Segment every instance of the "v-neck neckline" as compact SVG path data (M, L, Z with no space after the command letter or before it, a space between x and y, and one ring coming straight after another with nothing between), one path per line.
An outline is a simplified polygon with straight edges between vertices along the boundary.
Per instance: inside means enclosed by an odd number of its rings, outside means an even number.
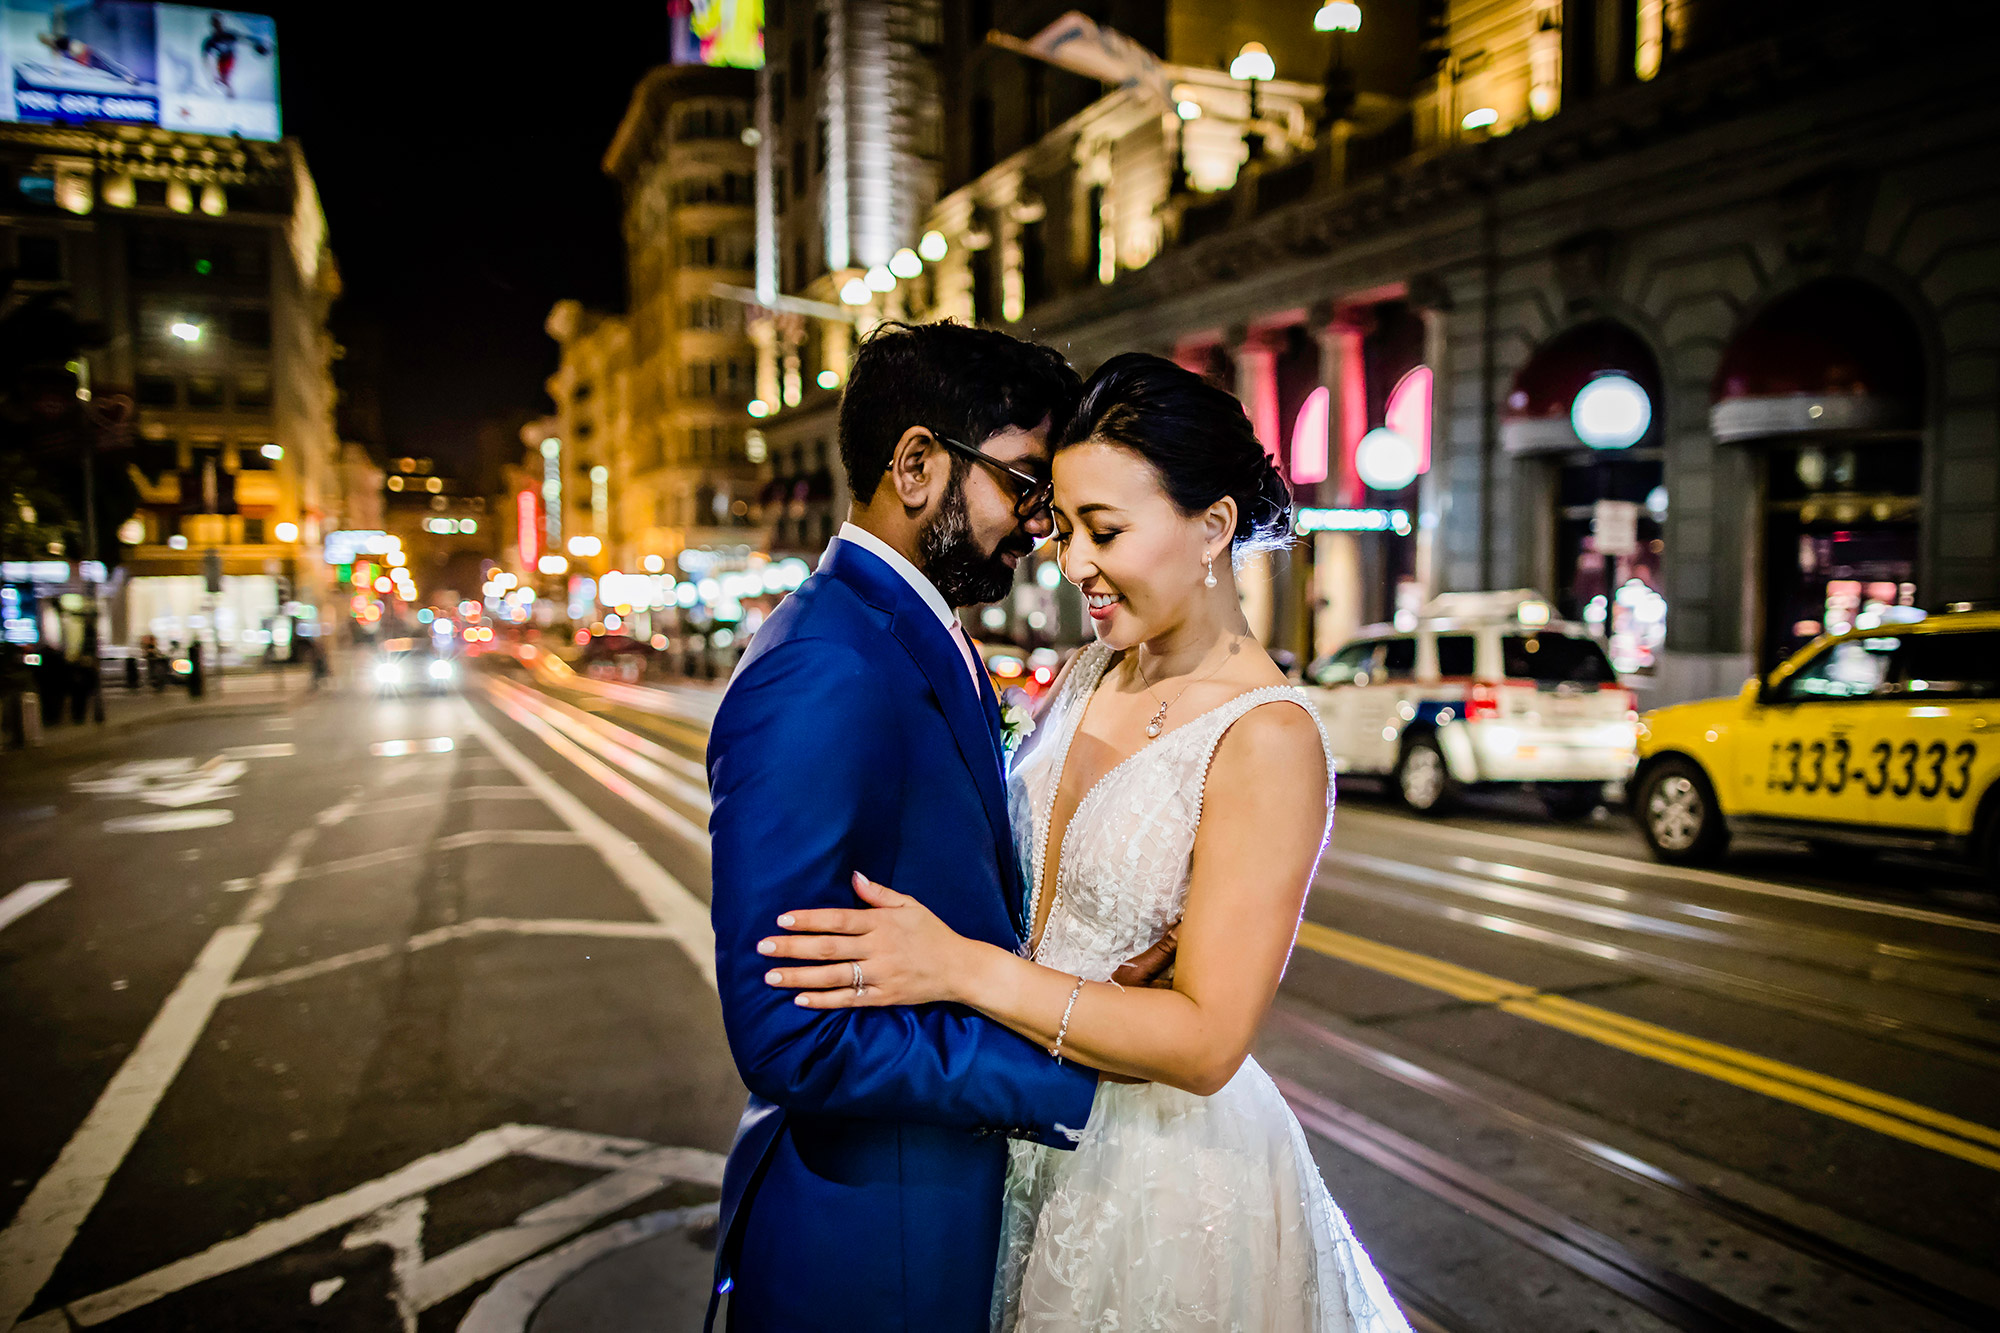
M1215 713L1259 692L1292 688L1285 685L1251 687L1144 742L1138 748L1101 774L1079 798L1065 822L1056 855L1053 880L1049 878L1048 848L1072 744L1082 730L1090 706L1119 654L1107 649L1094 676L1077 685L1082 694L1075 722L1067 731L1053 757L1053 780L1046 812L1035 819L1035 839L1031 870L1034 876L1027 911L1028 940L1027 957L1037 958L1060 894L1054 891L1059 883L1069 837L1086 805L1108 782L1141 757L1153 753L1171 739L1181 735ZM1050 906L1048 918L1038 921L1046 888Z

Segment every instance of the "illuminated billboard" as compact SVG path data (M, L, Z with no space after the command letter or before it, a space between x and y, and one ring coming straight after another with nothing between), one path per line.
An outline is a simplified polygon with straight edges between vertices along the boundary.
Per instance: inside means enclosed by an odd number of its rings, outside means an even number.
M269 17L226 10L117 0L0 0L0 121L71 124L103 122L157 126L169 130L269 140L281 138L275 22Z
M764 65L763 22L764 0L668 0L671 63L758 69Z

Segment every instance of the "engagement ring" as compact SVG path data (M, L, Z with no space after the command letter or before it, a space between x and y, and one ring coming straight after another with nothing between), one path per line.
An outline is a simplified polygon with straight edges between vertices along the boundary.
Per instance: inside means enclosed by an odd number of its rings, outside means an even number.
M853 988L855 995L863 994L865 983L861 965L857 962L851 962L853 974Z

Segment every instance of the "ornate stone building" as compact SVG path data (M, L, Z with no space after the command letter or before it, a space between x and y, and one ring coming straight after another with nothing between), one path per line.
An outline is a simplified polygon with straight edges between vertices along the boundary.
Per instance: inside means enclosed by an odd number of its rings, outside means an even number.
M2000 125L1972 6L1922 6L1887 24L1874 6L1451 0L1428 29L1376 27L1376 5L1344 40L1351 64L1414 73L1404 88L1325 75L1333 103L1298 87L1296 120L1271 96L1255 126L1228 79L1177 67L1174 98L1201 106L1191 122L1136 88L1110 93L942 197L927 219L947 257L905 297L909 309L980 318L1059 345L1082 367L1135 346L1174 356L1234 387L1319 528L1249 585L1252 619L1277 647L1326 652L1355 625L1410 611L1438 591L1536 586L1569 615L1603 626L1616 659L1653 702L1727 690L1810 635L1901 603L1936 608L2000 596L2000 364L1987 327L2000 291L2000 174L1989 148ZM1175 137L1218 124L1263 141L1224 190L1178 189ZM1012 301L1020 227L1042 226L1043 280ZM1304 9L1265 44L1313 40ZM1376 39L1408 50L1365 54Z

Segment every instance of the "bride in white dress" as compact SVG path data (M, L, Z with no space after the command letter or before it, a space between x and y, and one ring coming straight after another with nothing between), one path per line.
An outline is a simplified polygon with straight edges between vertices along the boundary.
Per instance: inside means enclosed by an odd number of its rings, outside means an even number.
M772 974L810 1007L957 1001L1105 1075L1073 1151L1013 1143L991 1327L1004 1333L1212 1331L1216 1333L1407 1333L1408 1325L1321 1180L1296 1117L1248 1050L1280 982L1334 808L1330 757L1310 698L1291 686L1250 636L1234 585L1235 562L1289 533L1289 495L1235 399L1164 359L1127 353L1097 371L1054 458L1055 516L1062 571L1084 591L1097 635L1060 678L1008 780L1017 845L1032 895L1033 938L1025 958L955 935L917 901L857 876L857 890L874 910L798 912L774 954L833 963ZM1119 965L1172 932L1178 945L1171 987L1126 990L1110 980Z

